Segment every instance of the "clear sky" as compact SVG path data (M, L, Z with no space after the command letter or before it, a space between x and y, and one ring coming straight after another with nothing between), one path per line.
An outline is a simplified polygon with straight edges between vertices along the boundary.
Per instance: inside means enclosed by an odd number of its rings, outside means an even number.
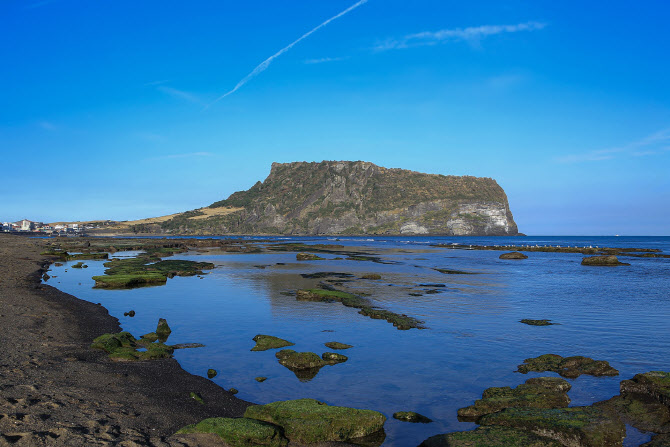
M272 161L366 160L380 165L431 173L493 177L506 190L519 230L531 235L670 235L670 4L666 1L484 1L414 0L241 0L139 0L3 0L0 4L0 220L12 221L24 218L43 221L105 219L125 220L169 214L208 205L267 177ZM247 77L255 68L321 24L357 4L355 8L305 37Z

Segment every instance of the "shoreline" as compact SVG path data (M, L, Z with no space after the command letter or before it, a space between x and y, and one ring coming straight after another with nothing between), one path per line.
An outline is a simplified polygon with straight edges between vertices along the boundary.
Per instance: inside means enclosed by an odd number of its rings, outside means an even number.
M111 362L104 352L89 348L92 340L101 334L121 331L119 320L109 314L103 306L82 300L41 282L41 275L47 270L52 260L40 253L49 239L26 238L21 236L1 235L0 244L0 445L33 446L72 445L146 445L179 446L214 445L218 442L210 437L171 436L180 428L210 417L240 417L251 403L239 399L210 380L186 372L175 359L134 362ZM200 393L205 402L200 404L188 395L192 392Z

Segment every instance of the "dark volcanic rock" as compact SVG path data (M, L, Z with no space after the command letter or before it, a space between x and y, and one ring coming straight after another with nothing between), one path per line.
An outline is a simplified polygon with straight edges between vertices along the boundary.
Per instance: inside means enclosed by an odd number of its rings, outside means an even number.
M538 372L553 371L566 378L576 378L583 374L597 376L615 376L619 374L618 370L611 367L607 361L599 360L594 360L590 358L581 356L566 357L564 358L559 355L553 354L547 354L534 358L525 359L523 364L518 366L518 372L527 373L533 371Z
M429 423L433 421L431 419L418 413L410 411L402 411L400 412L396 412L393 414L393 418L406 422L417 423Z
M457 432L432 436L420 444L419 447L563 447L563 444L548 438L536 435L528 431L503 427L480 427L473 431Z
M566 446L602 447L621 446L626 433L625 426L620 420L610 417L603 411L594 407L571 407L569 408L547 409L532 409L510 408L483 417L479 422L484 426L500 426L526 430L555 440Z
M523 319L519 322L529 325L536 326L543 326L556 325L559 323L552 323L551 320L543 319L538 320L530 319Z
M476 421L483 416L500 411L506 408L560 408L569 406L570 400L567 394L571 387L569 383L563 379L552 377L542 377L538 378L532 378L514 388L506 387L495 387L486 389L483 393L481 400L477 400L474 405L459 409L458 414L459 420L468 421Z
M623 263L618 260L617 256L613 255L609 255L607 256L595 256L587 257L583 258L581 264L587 266L608 266L631 265L627 263Z
M499 259L512 260L517 260L526 259L529 257L528 256L522 253L518 252L512 252L508 253L500 254Z

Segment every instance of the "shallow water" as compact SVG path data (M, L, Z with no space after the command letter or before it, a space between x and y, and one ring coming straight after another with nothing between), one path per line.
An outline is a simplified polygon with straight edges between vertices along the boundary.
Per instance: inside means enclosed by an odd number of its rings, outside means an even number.
M379 410L387 416L385 446L414 446L433 434L472 429L476 424L457 422L456 409L472 404L488 386L516 386L530 377L557 374L549 373L523 375L513 371L526 358L544 354L583 355L608 361L621 372L620 377L581 377L572 381L571 405L586 405L618 395L619 381L641 372L670 369L670 345L670 258L620 258L631 266L609 267L583 267L580 254L530 253L526 261L499 261L500 251L434 249L429 243L563 245L659 248L670 255L670 237L609 238L469 238L379 238L285 238L281 240L314 243L334 243L367 248L393 264L338 260L296 262L295 253L241 254L189 252L172 258L214 262L217 267L202 277L172 278L166 286L126 290L93 289L92 276L103 273L102 261L84 261L90 268L51 267L49 284L78 297L103 305L135 336L154 331L159 317L167 319L173 331L169 343L200 342L207 347L175 351L175 356L187 371L204 376L209 367L220 372L213 380L225 388L238 388L240 398L259 403L309 397L332 404ZM382 274L380 281L360 280L345 284L352 290L371 294L370 298L384 308L424 320L429 329L401 331L384 321L368 319L337 303L300 302L280 292L314 286L319 280L304 280L299 274L322 271ZM258 333L278 336L294 342L296 351L328 352L324 342L337 341L355 346L342 352L350 358L346 363L324 367L312 381L302 381L276 361L275 350L251 353L252 339ZM392 413L405 410L417 411L436 421L430 424L412 424L393 420ZM561 325L535 327L518 323L521 318L550 319ZM408 295L426 288L416 284L445 283L439 294ZM639 445L650 437L631 429L626 445ZM435 267L472 271L477 275L447 275L434 271ZM130 309L137 311L134 318L122 316ZM258 376L269 377L263 384L253 380Z

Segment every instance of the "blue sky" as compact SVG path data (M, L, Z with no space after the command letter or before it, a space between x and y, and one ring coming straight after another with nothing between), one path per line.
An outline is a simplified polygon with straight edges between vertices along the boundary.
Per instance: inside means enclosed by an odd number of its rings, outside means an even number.
M299 41L229 95L215 103L262 63L319 25L356 4L355 0L320 0L170 1L6 0L0 3L0 140L3 187L0 191L0 220L132 219L166 214L202 207L266 178L272 161L366 160L383 166L446 174L494 177L507 193L520 231L535 235L670 235L670 170L669 5L662 1L522 1L368 0Z

